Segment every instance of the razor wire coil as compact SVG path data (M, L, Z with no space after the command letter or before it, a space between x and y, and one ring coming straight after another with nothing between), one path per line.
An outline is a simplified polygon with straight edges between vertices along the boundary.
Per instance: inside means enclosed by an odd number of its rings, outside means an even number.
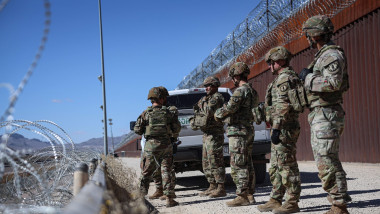
M267 51L274 46L284 45L303 36L301 25L310 17L315 15L324 14L331 18L345 8L353 4L357 0L261 0L258 4L238 26L207 56L205 60L192 71L178 84L177 89L192 88L199 87L207 76L215 75L227 66L231 64L236 60L238 56L243 56L242 58L247 59L246 64L253 65L262 61ZM222 84L230 81L226 74L220 80Z

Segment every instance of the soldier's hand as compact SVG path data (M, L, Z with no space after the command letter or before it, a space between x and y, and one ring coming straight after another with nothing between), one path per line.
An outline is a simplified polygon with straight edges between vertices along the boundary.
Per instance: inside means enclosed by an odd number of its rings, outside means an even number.
M314 72L311 72L313 71L307 68L303 68L299 75L299 78L303 81L305 81L307 75Z
M281 131L277 129L273 129L272 132L271 139L272 143L276 145L280 143L281 141L279 137L280 137L280 135Z
M177 138L171 137L170 139L171 143L173 143L177 142Z

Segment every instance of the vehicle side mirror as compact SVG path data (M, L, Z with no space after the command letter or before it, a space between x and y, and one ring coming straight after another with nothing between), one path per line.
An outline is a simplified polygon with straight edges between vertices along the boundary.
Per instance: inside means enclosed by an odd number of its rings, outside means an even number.
M130 121L130 130L134 130L134 127L136 123L136 121Z

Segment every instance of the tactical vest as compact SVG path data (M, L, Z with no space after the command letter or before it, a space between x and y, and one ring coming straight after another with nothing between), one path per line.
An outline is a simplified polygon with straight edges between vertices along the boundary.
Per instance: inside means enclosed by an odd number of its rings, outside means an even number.
M166 106L161 106L163 107L155 109L152 107L148 107L147 114L148 112L148 125L146 126L145 135L147 137L169 137L170 132L171 132L170 128L168 124L168 120L169 114L168 110Z
M208 119L206 115L202 112L198 111L194 113L194 119L193 117L194 123L193 121L194 126L195 126L201 129L205 128L207 124Z
M250 86L249 84L244 84L246 85L241 86L247 88L246 93L245 91L246 95L243 100L238 111L233 114L231 114L229 120L229 124L238 124L240 123L246 126L251 126L254 118L253 117L252 109L253 107L253 101L254 97L253 90Z
M288 84L290 84L290 88L288 91L288 97L290 102L292 106L294 111L302 113L304 109L307 105L308 103L307 98L306 91L303 85L299 79L296 73L292 71L288 70L284 72L294 77L294 81L292 81Z
M331 92L313 92L309 90L306 90L308 103L311 108L318 106L327 106L336 104L341 103L343 103L343 93L347 91L349 88L349 79L347 71L347 60L345 55L343 49L338 46L334 45L329 45L321 50L310 65L309 64L308 69L313 70L314 67L317 61L322 55L324 53L328 50L333 49L335 49L341 52L344 58L345 62L345 68L343 72L343 79L342 84L339 91Z
M286 70L282 72L284 73L295 78L291 82L288 78L286 81L288 82L290 88L288 89L287 93L289 101L292 107L294 113L298 113L303 112L304 109L307 104L307 97L305 89L294 71L290 70ZM266 121L270 122L272 118L271 119L271 115L274 113L273 102L272 104L273 97L272 93L273 88L273 84L276 83L277 85L282 84L277 82L277 80L281 74L279 74L275 79L268 87L266 92L265 103ZM281 83L285 83L285 80L284 82Z
M208 112L207 115L205 111L210 111L210 103L212 99L217 99L217 103L219 98L219 96L223 96L217 92L217 93L214 94L210 96L202 97L200 101L194 106L194 117L192 117L190 122L192 126L195 126L195 129L200 129L204 132L213 131L215 131L215 129L223 129L223 123L215 120L212 113Z

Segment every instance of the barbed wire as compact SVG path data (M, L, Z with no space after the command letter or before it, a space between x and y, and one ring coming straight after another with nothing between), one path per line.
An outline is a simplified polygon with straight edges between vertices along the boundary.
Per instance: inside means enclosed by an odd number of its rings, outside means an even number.
M36 121L16 120L0 122L0 129L6 133L1 137L0 146L0 203L27 205L43 206L62 207L68 203L72 197L72 186L74 169L77 164L82 162L89 163L94 158L99 159L101 151L86 149L79 150L75 147L74 143L66 131L54 122L46 120ZM33 151L29 149L15 150L10 148L8 144L11 137L21 131L25 131L29 134L35 134L45 139L49 146L37 151Z
M43 35L38 49L33 61L29 67L27 72L23 79L18 86L18 88L11 94L10 99L9 105L0 119L0 121L9 120L13 120L13 116L12 115L14 111L14 108L19 96L22 92L30 77L35 69L45 47L46 42L48 38L48 34L50 30L51 19L51 15L50 4L49 0L44 0L44 5L45 11L44 15L45 17ZM8 1L7 0L3 0L0 5L0 11L4 8Z
M9 0L2 0L0 3L0 13L2 10L7 4Z
M322 14L332 17L345 8L353 4L357 0L261 0L257 6L251 11L243 22L242 22L211 52L209 56L178 84L177 89L199 87L207 76L214 75L222 71L226 66L230 66L237 58L244 59L248 65L253 65L261 61L269 49L275 46L284 45L303 36L301 26L311 16ZM229 81L228 75L223 74L220 80L222 84Z

